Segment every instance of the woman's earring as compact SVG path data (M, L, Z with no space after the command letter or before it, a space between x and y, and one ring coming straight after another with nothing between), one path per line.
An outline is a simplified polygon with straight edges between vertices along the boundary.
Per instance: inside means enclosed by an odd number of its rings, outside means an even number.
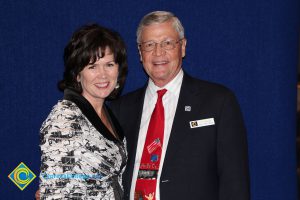
M77 83L77 87L80 89L81 88L81 84L79 80Z
M120 85L118 82L115 87L115 89L117 89L121 86Z

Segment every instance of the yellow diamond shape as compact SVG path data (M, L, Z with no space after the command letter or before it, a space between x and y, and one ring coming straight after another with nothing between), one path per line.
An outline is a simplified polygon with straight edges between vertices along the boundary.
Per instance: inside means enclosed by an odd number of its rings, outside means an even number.
M22 161L8 176L9 179L17 186L23 191L36 177L36 176Z

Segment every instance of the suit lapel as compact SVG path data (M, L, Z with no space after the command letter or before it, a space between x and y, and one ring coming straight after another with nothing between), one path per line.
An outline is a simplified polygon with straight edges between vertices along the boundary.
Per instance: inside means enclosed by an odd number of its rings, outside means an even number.
M172 162L173 162L178 150L180 150L180 147L182 143L182 141L184 141L188 134L187 132L190 128L189 123L188 121L190 112L189 111L185 111L186 107L187 106L191 106L191 104L195 98L195 96L199 95L199 88L195 88L195 84L192 83L194 79L185 73L184 74L182 85L180 91L178 102L174 119L170 136L167 149L163 166L162 175L161 179L164 179L164 176L165 172L170 172L171 170L167 169L171 166L173 166ZM200 104L199 98L200 97L197 97L197 100Z

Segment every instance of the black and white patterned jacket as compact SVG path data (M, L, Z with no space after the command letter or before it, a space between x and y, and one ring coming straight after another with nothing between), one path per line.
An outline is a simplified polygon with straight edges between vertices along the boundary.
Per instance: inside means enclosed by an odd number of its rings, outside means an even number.
M42 156L41 161L40 186L41 199L98 199L117 200L122 199L123 193L121 182L127 158L126 141L119 125L117 121L109 109L105 105L104 108L108 115L114 131L118 134L118 138L115 138L104 125L91 105L84 97L69 89L65 89L64 99L59 101L53 108L47 119L43 123L40 132L41 139L40 144Z

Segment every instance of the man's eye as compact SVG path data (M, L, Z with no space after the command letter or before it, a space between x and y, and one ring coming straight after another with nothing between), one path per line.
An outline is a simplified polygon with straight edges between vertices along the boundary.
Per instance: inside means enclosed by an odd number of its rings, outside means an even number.
M151 47L155 44L153 43L146 43L144 44L146 48Z
M173 44L172 41L164 41L163 44L165 46L171 46Z

